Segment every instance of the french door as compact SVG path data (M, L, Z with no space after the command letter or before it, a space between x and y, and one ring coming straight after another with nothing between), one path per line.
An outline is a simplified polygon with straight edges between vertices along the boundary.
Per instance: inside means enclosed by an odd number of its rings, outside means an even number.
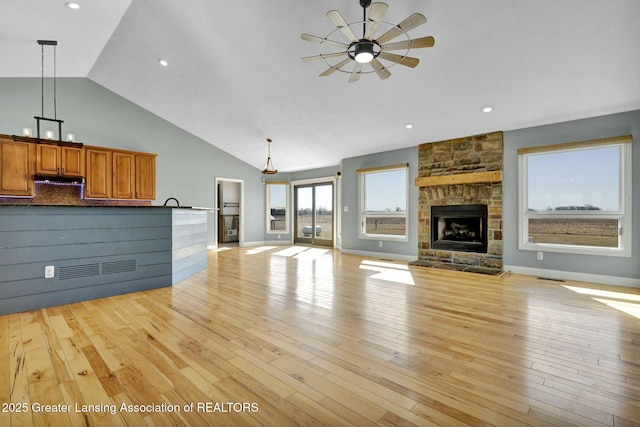
M318 183L299 185L294 186L294 194L295 226L294 243L302 243L323 246L333 246L334 226L334 208L333 204L334 198L333 194L334 188L332 181L327 183Z

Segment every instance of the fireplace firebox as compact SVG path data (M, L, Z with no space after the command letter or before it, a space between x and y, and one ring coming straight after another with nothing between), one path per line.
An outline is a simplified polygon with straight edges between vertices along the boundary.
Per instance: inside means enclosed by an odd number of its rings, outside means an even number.
M446 206L431 206L431 248L435 249L466 252L487 253L487 205L450 205Z

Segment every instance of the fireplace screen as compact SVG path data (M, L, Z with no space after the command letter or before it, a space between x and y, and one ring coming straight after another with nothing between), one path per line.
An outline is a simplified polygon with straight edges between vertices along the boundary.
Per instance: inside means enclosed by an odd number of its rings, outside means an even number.
M431 248L456 251L487 253L487 205L454 205L452 206L431 206Z

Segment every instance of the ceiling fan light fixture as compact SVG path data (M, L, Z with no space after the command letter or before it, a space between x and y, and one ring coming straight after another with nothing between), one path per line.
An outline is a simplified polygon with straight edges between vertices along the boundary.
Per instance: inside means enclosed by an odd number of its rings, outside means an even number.
M355 52L354 59L358 62L363 64L371 62L375 58L374 51L373 42L363 41L359 41L355 46Z

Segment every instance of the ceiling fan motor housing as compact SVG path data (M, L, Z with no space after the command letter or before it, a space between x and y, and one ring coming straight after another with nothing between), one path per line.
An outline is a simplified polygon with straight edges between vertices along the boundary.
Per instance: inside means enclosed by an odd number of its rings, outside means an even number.
M358 62L363 63L368 63L379 55L381 51L380 47L375 41L371 41L364 39L362 39L357 42L352 43L352 44L348 50L348 56L352 59Z

